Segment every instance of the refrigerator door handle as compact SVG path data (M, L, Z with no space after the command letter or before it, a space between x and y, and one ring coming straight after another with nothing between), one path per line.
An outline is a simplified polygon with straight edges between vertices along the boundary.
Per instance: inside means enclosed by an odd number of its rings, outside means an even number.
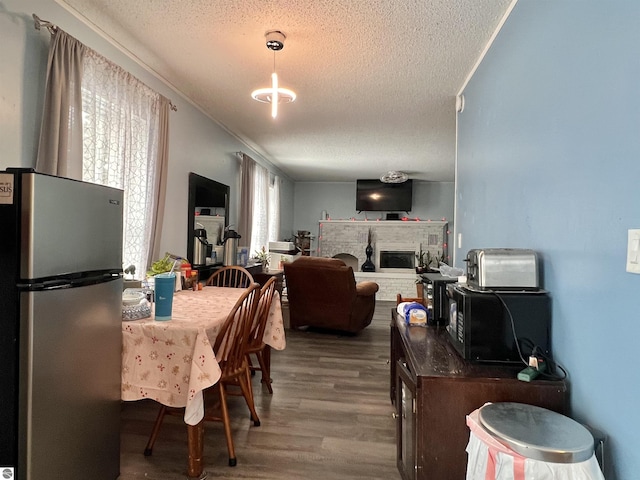
M77 276L59 277L48 279L35 279L32 281L28 281L16 284L20 290L33 291L54 290L68 288L74 288L108 282L122 278L122 272L116 270L104 272L95 272L88 275Z

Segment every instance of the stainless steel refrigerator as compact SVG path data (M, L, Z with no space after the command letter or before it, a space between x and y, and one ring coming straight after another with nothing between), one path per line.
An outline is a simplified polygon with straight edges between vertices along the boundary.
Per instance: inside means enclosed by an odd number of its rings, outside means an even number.
M0 470L4 478L26 480L87 478L113 480L119 476L120 424L122 257L123 194L121 190L38 173L25 169L8 169L0 172Z

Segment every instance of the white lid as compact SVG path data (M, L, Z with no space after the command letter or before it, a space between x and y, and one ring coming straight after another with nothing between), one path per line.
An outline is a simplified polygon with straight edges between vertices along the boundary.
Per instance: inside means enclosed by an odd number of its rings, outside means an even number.
M576 463L586 461L594 454L594 439L590 432L582 425L570 418L550 410L531 405L511 402L489 403L479 409L479 420L482 427L500 442L504 444L522 456L537 460L555 463Z

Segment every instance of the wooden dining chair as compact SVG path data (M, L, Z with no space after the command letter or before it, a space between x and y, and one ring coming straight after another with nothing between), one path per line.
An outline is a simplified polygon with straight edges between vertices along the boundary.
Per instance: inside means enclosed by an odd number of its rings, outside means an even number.
M232 287L237 288L246 288L255 282L250 272L243 267L239 266L225 266L215 271L206 281L206 286Z
M262 383L266 384L269 394L273 393L270 374L270 347L265 344L263 340L265 330L269 317L271 307L276 289L276 278L272 277L262 286L255 318L249 336L247 356L251 372L262 371ZM252 364L251 355L255 355L258 363L258 367Z
M256 411L254 402L250 371L247 356L247 350L249 335L256 313L260 292L260 285L252 282L238 300L228 315L217 336L213 348L221 370L221 378L217 383L204 391L205 401L205 408L204 421L219 421L223 422L229 457L229 466L237 465L227 402L227 395L237 393L228 387L237 386L245 400L249 409L254 426L260 426L260 420ZM161 424L166 414L179 415L184 415L184 408L174 408L161 405L156 421L144 452L145 456L151 455ZM207 404L210 397L216 397L216 404L212 406Z

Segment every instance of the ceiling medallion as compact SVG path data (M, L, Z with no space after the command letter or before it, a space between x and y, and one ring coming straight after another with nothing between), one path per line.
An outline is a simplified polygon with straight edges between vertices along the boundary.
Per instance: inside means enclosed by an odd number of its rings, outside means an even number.
M380 181L384 183L402 183L408 180L408 174L398 171L389 171L380 177Z
M295 101L296 95L292 90L280 87L278 82L278 78L275 67L275 52L283 49L286 36L280 31L268 31L265 35L267 48L274 52L274 63L273 72L271 76L271 87L263 88L255 90L251 93L252 98L260 102L271 104L271 114L273 118L277 118L278 106L279 103L289 103Z

